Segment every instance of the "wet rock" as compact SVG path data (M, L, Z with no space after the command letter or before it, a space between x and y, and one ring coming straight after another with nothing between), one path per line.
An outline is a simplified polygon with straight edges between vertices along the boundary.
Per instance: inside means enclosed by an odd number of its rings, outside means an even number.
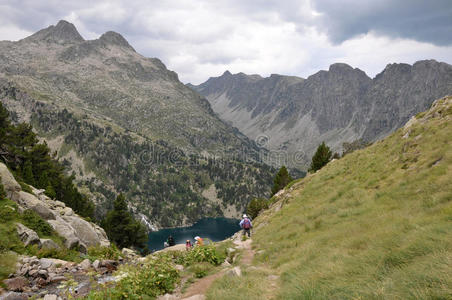
M13 278L4 280L3 282L8 290L12 291L19 292L23 291L24 287L28 286L29 282L25 277L21 276Z
M21 240L24 244L25 246L37 244L39 247L40 245L40 241L39 237L36 232L30 229L24 225L20 223L17 223L16 226L17 232Z

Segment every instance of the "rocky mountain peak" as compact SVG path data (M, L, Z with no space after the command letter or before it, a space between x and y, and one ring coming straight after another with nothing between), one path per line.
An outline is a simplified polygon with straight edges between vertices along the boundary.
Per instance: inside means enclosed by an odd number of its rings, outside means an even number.
M221 76L221 77L232 76L232 73L230 71L226 70Z
M71 23L64 20L60 20L56 25L52 25L46 28L41 30L34 34L24 39L24 40L29 41L33 41L37 42L42 41L52 42L62 44L83 42L84 40L77 30L75 26Z
M116 32L112 31L109 31L105 33L98 39L101 41L107 44L120 46L121 47L129 48L135 51L134 49L122 35Z

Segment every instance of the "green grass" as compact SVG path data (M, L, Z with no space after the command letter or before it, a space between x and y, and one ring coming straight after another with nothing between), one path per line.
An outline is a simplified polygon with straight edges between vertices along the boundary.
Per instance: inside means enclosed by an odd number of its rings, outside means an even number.
M238 300L242 299L257 300L270 299L271 291L271 286L268 277L270 275L269 271L261 269L254 269L252 270L242 270L242 275L241 277L225 275L215 281L209 289L206 295L207 300L215 300L219 299Z
M407 132L402 128L389 137L365 149L357 151L327 165L320 171L293 184L294 190L288 203L279 212L265 211L255 221L254 243L258 250L263 248L263 253L256 255L255 263L265 263L281 276L278 299L452 299L452 140L451 103L446 106L434 108L440 116L429 112L418 115L424 119L410 127L409 138L401 138ZM241 289L247 293L244 283L237 279L227 279L223 286L216 288L221 291ZM249 283L249 289L259 289L259 287ZM227 299L220 294L217 299Z

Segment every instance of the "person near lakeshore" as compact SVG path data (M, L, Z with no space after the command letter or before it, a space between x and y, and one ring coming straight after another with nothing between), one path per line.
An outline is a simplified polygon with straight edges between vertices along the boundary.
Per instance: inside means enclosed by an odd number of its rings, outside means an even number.
M205 243L203 243L203 239L201 237L197 236L194 238L196 242L195 241L195 246L201 246Z
M192 246L193 246L190 240L186 240L186 249L187 251L191 250Z
M167 240L168 247L169 245L170 247L175 245L175 241L173 237L171 236L173 235L170 235Z
M248 235L249 238L250 236L250 231L252 227L252 223L248 216L245 213L242 218L242 219L239 224L242 229L243 229L243 233L244 235Z

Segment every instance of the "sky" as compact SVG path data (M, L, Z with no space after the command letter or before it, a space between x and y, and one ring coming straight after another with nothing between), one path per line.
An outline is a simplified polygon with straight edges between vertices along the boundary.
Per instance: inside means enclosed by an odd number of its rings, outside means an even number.
M112 30L122 34L141 55L160 58L168 68L178 73L180 80L185 83L199 84L214 76L219 76L226 70L235 73L241 72L266 76L273 74L293 75L306 78L320 70L325 70L333 63L342 62L361 69L372 77L379 73L390 63L412 63L424 59L434 59L452 64L452 0L232 0L217 1L207 0L79 0L75 1L61 0L0 0L0 40L19 40L62 19L72 22L85 39L96 39L104 32Z

